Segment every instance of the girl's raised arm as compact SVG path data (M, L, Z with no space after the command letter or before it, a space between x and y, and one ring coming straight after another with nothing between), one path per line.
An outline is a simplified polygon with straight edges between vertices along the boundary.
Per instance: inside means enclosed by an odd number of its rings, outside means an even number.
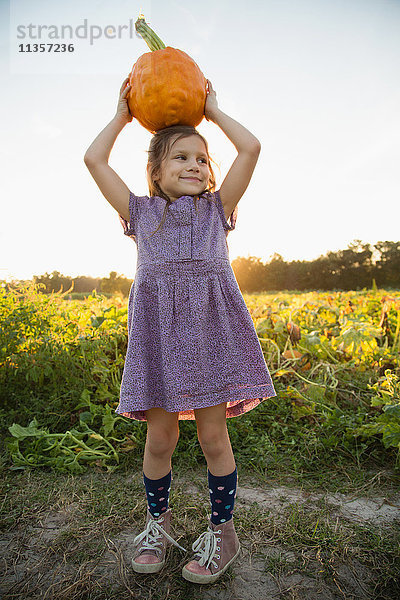
M238 150L238 154L220 187L220 195L226 218L231 214L247 188L257 162L261 148L260 141L242 125L221 111L218 107L216 97L216 93L213 89L210 81L208 80L208 92L205 107L205 117L218 125Z
M107 200L120 215L129 222L130 221L129 208L129 200L130 190L124 182L108 164L109 155L117 137L127 123L132 121L132 116L129 110L126 98L130 88L127 82L129 78L126 78L121 86L119 99L116 114L107 126L102 130L89 147L86 152L84 158L84 162L102 193Z

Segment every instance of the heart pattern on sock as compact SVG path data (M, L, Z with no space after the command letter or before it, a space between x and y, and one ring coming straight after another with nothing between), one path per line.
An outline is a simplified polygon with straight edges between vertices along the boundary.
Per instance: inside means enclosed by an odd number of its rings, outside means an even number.
M210 496L211 512L211 522L217 525L225 522L232 518L236 494L237 482L237 469L236 467L232 474L224 476L214 476L208 469L208 480Z
M158 518L162 512L165 512L168 508L168 503L171 480L172 480L172 470L165 476L157 480L148 479L143 472L143 481L145 486L148 505L148 509L152 516Z

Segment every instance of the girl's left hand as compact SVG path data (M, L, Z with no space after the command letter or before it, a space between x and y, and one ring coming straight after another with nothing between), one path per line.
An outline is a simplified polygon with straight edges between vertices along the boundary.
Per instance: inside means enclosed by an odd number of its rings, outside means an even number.
M211 82L207 78L207 95L205 104L205 108L204 112L206 120L208 121L213 119L215 112L218 108L218 103L216 97L216 93L212 86Z

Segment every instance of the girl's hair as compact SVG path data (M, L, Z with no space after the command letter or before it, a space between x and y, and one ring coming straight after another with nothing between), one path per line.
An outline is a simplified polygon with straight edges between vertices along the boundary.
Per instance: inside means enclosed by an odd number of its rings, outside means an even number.
M211 193L215 191L216 182L214 172L211 165L211 161L215 163L209 155L207 140L193 127L182 125L175 125L157 131L153 136L150 143L148 153L147 174L147 178L150 196L156 196L164 198L167 202L164 211L162 219L159 226L153 234L157 232L164 222L166 218L166 213L170 204L172 203L168 195L164 193L160 187L158 182L154 180L155 176L161 172L162 164L174 142L192 135L197 135L204 143L208 160L208 165L210 173L208 185L205 191ZM197 202L198 196L195 196L195 207L197 212ZM176 141L171 139L176 136Z

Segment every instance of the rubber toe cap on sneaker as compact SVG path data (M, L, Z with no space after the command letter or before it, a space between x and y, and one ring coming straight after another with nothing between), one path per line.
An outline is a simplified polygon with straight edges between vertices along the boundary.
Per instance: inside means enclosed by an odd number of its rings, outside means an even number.
M144 553L135 558L134 562L140 564L155 564L159 562L159 558L154 554L146 553Z
M188 564L184 567L188 570L193 573L201 575L212 575L211 571L207 568L204 566L200 566L199 562L195 560L188 562Z

